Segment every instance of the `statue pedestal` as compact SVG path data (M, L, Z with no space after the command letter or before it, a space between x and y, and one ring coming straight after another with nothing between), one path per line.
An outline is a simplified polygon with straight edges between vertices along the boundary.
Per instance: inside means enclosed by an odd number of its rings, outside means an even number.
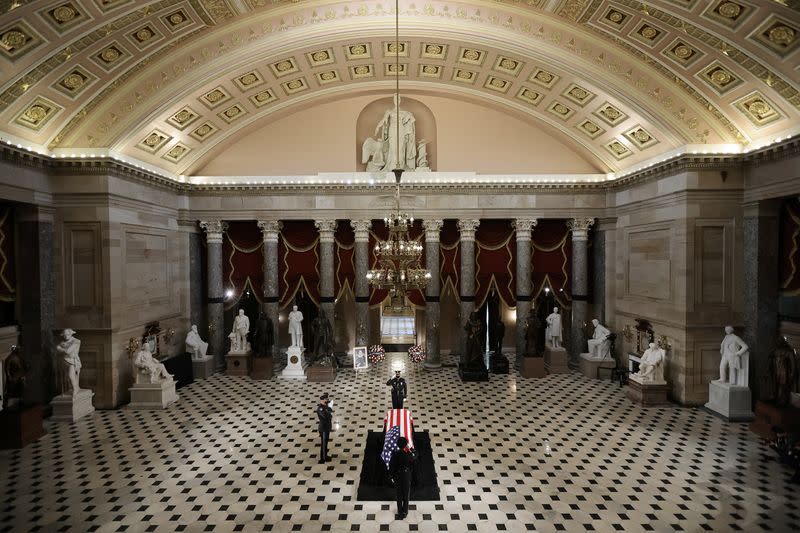
M509 374L509 361L504 355L500 354L496 354L493 352L490 358L489 364L491 373L496 374Z
M43 408L39 405L23 408L11 407L0 412L0 449L15 449L22 448L36 441L46 433L43 426Z
M750 421L754 419L754 415L751 409L751 390L747 387L742 387L716 381L712 381L709 385L709 400L704 407L708 410L713 412L719 415L727 421L734 422Z
M791 393L791 405L796 406L794 407L800 408L800 393Z
M324 366L315 364L309 367L307 371L307 380L310 382L334 382L336 377L336 369L331 366Z
M593 359L589 353L581 353L579 356L579 371L585 376L592 379L599 379L598 370L601 368L612 369L616 368L616 362L612 359L607 358L603 359Z
M250 368L251 351L234 352L232 351L225 355L226 365L225 373L229 376L249 376Z
M632 401L643 406L655 406L669 404L667 397L669 389L667 382L642 382L635 376L630 376L626 392L626 396Z
M254 357L251 362L250 378L256 380L263 380L270 379L273 375L273 369L274 361L272 356L266 357Z
M299 347L293 346L288 348L287 353L287 364L279 376L285 379L306 380L307 378L303 366L303 349Z
M566 349L562 347L558 348L555 348L548 344L545 348L544 357L544 363L547 374L566 374L570 373L568 362L568 355Z
M131 397L131 401L128 407L132 409L155 410L165 409L173 403L177 402L179 398L175 387L176 383L172 378L158 383L139 383L135 384L129 389Z
M545 369L544 357L523 357L521 368L521 376L527 378L539 378L544 377L548 374Z
M214 374L215 370L214 355L205 355L207 356L197 359L192 359L193 375L194 379L206 379L210 377Z
M50 420L61 422L73 422L87 415L91 414L95 410L93 406L92 399L94 395L93 391L88 389L84 389L79 391L76 395L68 394L64 394L54 397L51 403L53 410L53 414Z
M755 409L755 419L749 424L749 430L764 438L769 439L774 438L771 427L776 426L780 427L789 433L800 432L800 409L791 405L780 407L761 401L757 401Z

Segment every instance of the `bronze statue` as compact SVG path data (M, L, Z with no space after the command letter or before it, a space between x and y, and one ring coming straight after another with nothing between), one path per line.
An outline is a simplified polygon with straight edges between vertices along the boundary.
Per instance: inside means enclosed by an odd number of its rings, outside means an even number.
M334 339L332 326L324 311L320 310L319 315L312 321L311 330L314 339L313 356L313 361L325 366L331 365L335 367L335 358L333 358Z
M485 368L483 360L485 336L484 326L477 312L473 311L470 316L469 320L465 323L464 328L467 335L464 362L464 367L467 369Z
M11 349L10 355L6 358L3 367L4 377L3 410L15 405L20 407L23 402L26 378L30 368L28 363L20 355L18 346L14 345Z
M274 342L274 329L272 321L263 311L259 315L253 336L253 351L255 357L267 357L271 355Z
M777 406L785 406L790 404L792 390L796 382L798 375L798 361L794 350L789 344L785 337L780 337L774 350L770 356L769 361L769 373L772 383L774 395L774 401Z
M494 354L498 356L502 355L502 350L503 340L505 333L505 325L502 319L501 313L498 311L497 316L498 314L495 329L495 341Z
M541 356L538 345L539 333L541 326L541 321L536 312L535 306L532 306L529 312L526 320L525 335L525 356L530 357L537 357Z

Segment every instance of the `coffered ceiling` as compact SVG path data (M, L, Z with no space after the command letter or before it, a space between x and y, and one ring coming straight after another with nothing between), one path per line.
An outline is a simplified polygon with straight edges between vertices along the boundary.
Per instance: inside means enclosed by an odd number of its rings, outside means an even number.
M247 128L338 95L392 89L398 53L402 88L480 100L484 105L525 116L568 137L609 171L622 170L685 145L750 145L800 131L800 9L794 0L666 0L643 2L634 0L400 1L400 50L394 47L394 2L223 0L100 0L10 1L0 1L0 128L5 134L47 151L106 148L160 167L172 174L191 174L216 147L233 142Z

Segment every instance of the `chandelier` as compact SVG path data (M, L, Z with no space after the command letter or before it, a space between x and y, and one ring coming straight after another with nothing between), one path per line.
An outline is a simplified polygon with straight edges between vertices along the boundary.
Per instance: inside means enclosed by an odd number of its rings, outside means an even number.
M368 271L366 277L369 285L375 288L388 290L390 298L389 308L399 312L407 308L405 298L408 291L426 288L432 274L419 265L422 252L422 244L409 238L409 231L414 221L413 216L400 211L400 188L403 171L401 167L392 170L395 176L394 212L383 219L389 230L388 240L383 241L379 240L374 247L374 252L377 258L376 268ZM396 0L395 21L395 29L396 77L394 102L395 106L396 147L397 151L395 160L400 167L399 87L399 59L400 55L399 36L399 0Z

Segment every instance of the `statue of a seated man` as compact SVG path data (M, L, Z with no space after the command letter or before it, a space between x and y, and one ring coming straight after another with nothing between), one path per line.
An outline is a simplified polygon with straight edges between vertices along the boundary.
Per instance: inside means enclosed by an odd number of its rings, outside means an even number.
M149 377L150 383L158 383L164 381L171 380L172 376L167 371L164 365L155 359L152 354L147 343L144 343L142 347L137 354L134 360L134 365L137 370L137 384L139 381L139 377L143 375Z

